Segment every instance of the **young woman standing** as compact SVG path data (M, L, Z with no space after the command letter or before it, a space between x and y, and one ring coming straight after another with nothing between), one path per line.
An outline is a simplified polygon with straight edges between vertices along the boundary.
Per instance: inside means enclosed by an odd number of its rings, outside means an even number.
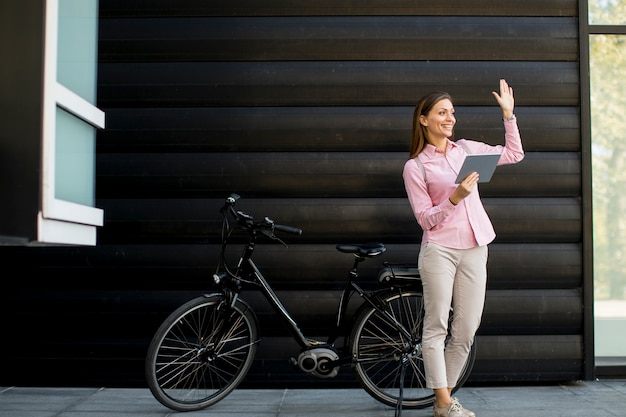
M474 171L458 184L454 182L467 154L501 154L498 165L517 163L523 159L524 153L514 111L513 90L503 78L500 82L500 92L492 92L501 109L505 131L505 145L493 145L466 139L452 140L456 118L451 96L444 92L432 92L419 99L414 112L412 141L409 160L404 165L403 178L410 205L423 234L418 260L418 267L423 282L425 317L422 343L427 385L435 394L434 417L474 417L475 413L464 408L451 394L467 358L482 317L486 290L488 246L495 238L494 229L481 201L478 189L479 174ZM454 314L450 329L451 337L446 347L444 343L448 332L449 313L452 307Z

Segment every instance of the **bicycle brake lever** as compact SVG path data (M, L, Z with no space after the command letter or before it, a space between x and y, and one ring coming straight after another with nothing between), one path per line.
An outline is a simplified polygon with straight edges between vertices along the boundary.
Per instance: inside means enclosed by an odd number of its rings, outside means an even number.
M288 247L288 245L272 232L274 231L270 229L263 229L265 230L261 230L261 233L273 240L275 240L281 243L284 247Z

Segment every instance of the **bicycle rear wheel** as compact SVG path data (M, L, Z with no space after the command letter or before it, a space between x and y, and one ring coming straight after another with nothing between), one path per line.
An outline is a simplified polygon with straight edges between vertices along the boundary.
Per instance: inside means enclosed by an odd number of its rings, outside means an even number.
M389 406L397 407L400 396L400 378L404 360L406 360L401 406L405 409L425 408L434 404L434 395L432 389L426 387L422 347L422 333L424 313L422 290L402 290L402 295L395 291L390 291L381 296L385 309L413 335L413 341L407 340L382 314L369 304L365 304L358 315L350 337L352 353L355 360L353 369L357 378L365 390L375 399ZM475 358L475 342L454 391L458 390L469 377Z
M149 346L145 363L145 375L150 391L159 402L169 408L178 411L190 411L199 410L214 404L224 398L242 382L252 364L257 349L258 327L256 317L248 305L239 299L232 308L225 304L223 295L217 293L191 300L169 315L156 332Z

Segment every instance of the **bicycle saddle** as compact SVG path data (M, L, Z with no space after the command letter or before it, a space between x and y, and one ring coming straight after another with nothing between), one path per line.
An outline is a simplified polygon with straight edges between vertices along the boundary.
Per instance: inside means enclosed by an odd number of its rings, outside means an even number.
M345 253L352 253L364 257L374 257L386 252L386 248L383 243L371 242L370 243L360 244L338 244L336 247L338 251Z

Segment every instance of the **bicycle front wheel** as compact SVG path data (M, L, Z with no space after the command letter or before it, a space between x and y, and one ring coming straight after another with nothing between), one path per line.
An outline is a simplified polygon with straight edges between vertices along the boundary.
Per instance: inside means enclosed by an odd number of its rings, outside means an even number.
M258 326L256 317L250 307L242 300L238 300L232 308L225 304L223 295L218 293L191 300L180 307L166 318L157 331L149 346L145 363L145 375L150 391L159 402L169 408L178 411L190 411L199 410L214 404L224 398L241 383L251 366L256 352L258 337Z
M405 409L425 408L434 404L434 395L432 389L426 387L422 347L422 335L424 312L422 291L418 289L391 291L381 296L383 308L412 334L411 341L402 335L382 313L369 304L364 305L357 317L351 336L351 349L355 359L354 372L362 387L375 399L389 406L398 407L398 402L402 396L401 407ZM468 359L465 364L458 384L453 391L458 390L469 376L475 359L475 344L473 344ZM400 375L404 376L401 395L400 388Z

